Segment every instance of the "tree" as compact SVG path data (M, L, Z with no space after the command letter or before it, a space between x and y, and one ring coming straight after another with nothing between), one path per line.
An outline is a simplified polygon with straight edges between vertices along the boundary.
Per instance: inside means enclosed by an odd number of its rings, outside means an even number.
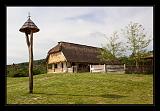
M107 37L107 42L109 42L105 45L107 46L103 46L101 52L101 58L104 60L115 60L119 57L120 57L124 54L125 48L122 46L122 42L118 41L119 39L118 33L117 32L113 32L113 33L108 39Z
M116 59L114 55L113 57L113 54L105 47L101 47L103 48L99 51L101 52L100 58L103 62L103 60L109 61L112 61Z
M123 64L129 65L133 65L134 62L133 59L127 56L123 56L119 58L119 61Z
M151 39L147 38L146 34L144 33L144 29L142 25L138 23L134 23L130 22L125 28L123 31L124 31L124 34L127 39L127 47L131 52L132 53L130 57L132 57L135 62L137 68L138 64L138 63L143 56L145 56L146 51L146 47L148 46L151 41Z

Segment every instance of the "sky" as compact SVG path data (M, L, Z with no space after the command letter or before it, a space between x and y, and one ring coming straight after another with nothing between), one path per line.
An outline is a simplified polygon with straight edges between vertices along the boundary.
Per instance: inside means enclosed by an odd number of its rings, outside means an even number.
M123 36L121 30L125 28L131 21L136 22L140 24L144 27L146 35L152 39L153 39L153 7L7 7L7 61L7 65L9 64L27 62L29 60L27 44L26 43L25 34L20 32L19 30L22 26L28 19L28 13L30 12L31 19L36 25L40 30L39 32L33 34L34 37L33 42L33 48L34 60L44 59L47 55L47 52L61 41L74 43L92 46L97 47L101 47L107 43L107 40L114 31L117 31L119 35L119 40L123 42L123 41L127 40ZM149 50L153 50L153 40L147 48Z

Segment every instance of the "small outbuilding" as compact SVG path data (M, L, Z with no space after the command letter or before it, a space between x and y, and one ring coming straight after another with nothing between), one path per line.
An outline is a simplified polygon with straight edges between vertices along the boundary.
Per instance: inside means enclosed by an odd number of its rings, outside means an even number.
M152 54L148 56L143 58L145 60L146 60L149 65L153 66L153 54Z

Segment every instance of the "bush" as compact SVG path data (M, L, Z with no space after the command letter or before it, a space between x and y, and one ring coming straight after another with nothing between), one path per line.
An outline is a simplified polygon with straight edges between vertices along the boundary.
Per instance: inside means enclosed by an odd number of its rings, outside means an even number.
M14 70L16 69L11 68L9 69L8 67L7 72L7 76L10 77L28 77L28 68L18 69ZM44 68L36 67L38 68L34 68L33 71L33 75L36 75L46 73L46 69Z
M23 63L11 65L7 65L7 76L10 77L27 77L28 75L28 61L27 63ZM45 60L37 60L39 61L34 61L33 74L34 75L42 74L47 72L46 67L46 65Z
M14 77L28 77L28 74L27 73L23 74L25 73L17 73L12 76Z
M12 77L27 77L28 75L28 70L24 69L20 69L16 70L9 70L7 76Z
M33 75L43 74L42 73L42 71L38 69L34 69L33 71Z

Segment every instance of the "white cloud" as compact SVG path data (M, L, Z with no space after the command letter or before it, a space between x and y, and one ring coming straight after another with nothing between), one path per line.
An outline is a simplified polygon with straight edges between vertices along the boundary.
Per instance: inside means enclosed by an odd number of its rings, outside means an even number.
M39 32L34 34L34 59L41 59L46 57L48 50L56 45L60 41L65 41L94 46L101 47L101 44L105 44L105 38L101 35L93 35L97 32L103 33L109 36L114 31L119 31L131 21L135 21L142 24L145 28L149 35L153 34L153 7L131 7L133 8L125 7L126 8L120 7L7 7L7 64L28 61L28 51L25 39L25 34L18 31L27 19L28 12L32 13L31 14L31 18L36 25L40 28ZM153 50L152 49L153 44L151 44L149 49Z

